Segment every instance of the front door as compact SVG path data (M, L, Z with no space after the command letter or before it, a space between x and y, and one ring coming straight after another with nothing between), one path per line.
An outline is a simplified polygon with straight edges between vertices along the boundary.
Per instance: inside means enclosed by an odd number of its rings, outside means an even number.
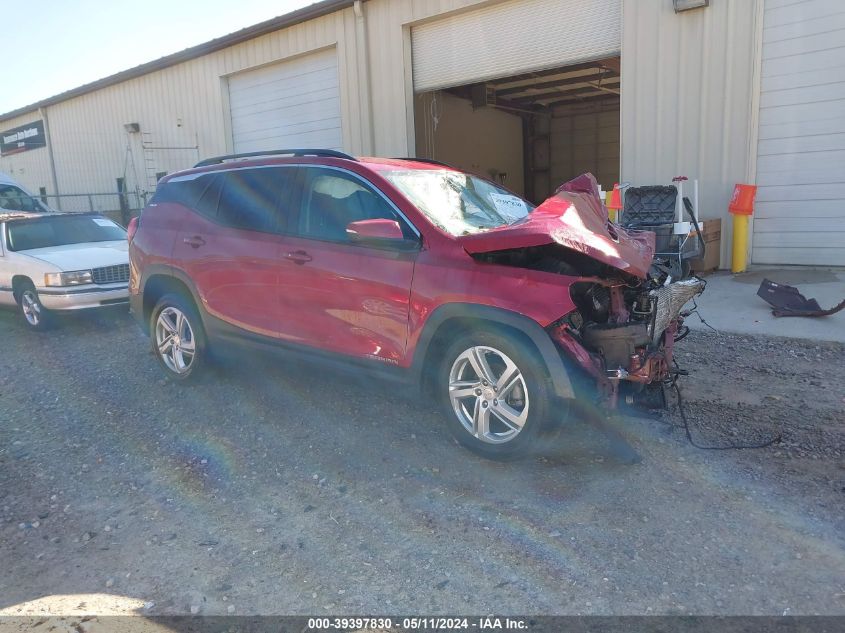
M414 231L382 193L359 176L337 168L313 166L301 167L303 182L299 213L285 240L279 271L279 293L281 310L279 335L283 339L333 352L399 365L404 358L408 327L409 299L417 251L366 246L349 241L345 228L349 222L365 219L383 218L396 219L409 237L416 237Z

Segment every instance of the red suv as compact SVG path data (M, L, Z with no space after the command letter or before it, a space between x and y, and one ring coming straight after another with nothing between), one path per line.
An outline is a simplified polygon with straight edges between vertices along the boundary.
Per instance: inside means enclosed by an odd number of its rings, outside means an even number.
M568 400L580 395L614 407L620 395L630 398L660 387L671 377L672 345L680 330L680 307L702 287L697 279L670 284L649 274L654 245L652 232L628 232L609 221L592 176L585 175L563 186L558 193L537 208L495 183L430 160L356 158L331 150L284 150L215 158L164 178L140 218L129 225L131 312L151 338L154 352L168 376L181 382L197 376L216 347L230 341L257 342L285 353L335 361L385 377L399 377L420 387L439 401L456 438L470 449L490 458L506 458L525 452L541 438L545 430L566 416Z

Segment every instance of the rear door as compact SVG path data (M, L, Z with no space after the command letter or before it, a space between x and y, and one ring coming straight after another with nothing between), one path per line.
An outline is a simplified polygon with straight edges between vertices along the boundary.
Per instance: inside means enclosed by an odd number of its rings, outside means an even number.
M391 364L401 364L404 358L408 327L409 299L417 251L367 246L351 242L346 233L347 223L363 219L386 218L398 220L408 238L419 236L384 194L358 175L338 168L310 166L301 168L301 198L298 215L286 239L279 268L279 293L281 305L280 336L284 339L338 353L377 360Z
M207 313L227 324L247 332L275 338L280 309L277 291L279 262L287 216L292 208L292 179L296 176L293 169L280 166L235 169L203 175L202 191L195 206L196 210L183 225L175 245L174 258L194 282Z

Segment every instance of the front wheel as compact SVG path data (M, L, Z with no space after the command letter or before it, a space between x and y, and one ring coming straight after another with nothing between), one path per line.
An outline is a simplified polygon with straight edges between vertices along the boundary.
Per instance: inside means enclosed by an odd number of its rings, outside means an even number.
M31 283L27 283L19 290L18 301L19 308L25 324L30 328L36 330L44 330L49 326L50 320L49 312L42 305L35 287Z
M150 329L153 352L169 378L179 381L187 381L195 378L206 361L207 348L205 335L199 315L192 302L177 294L169 294L161 298L152 311Z
M539 439L549 427L551 407L554 397L548 374L532 348L515 337L485 332L476 332L462 337L449 346L444 355L440 370L437 388L453 435L460 444L486 458L504 460L523 456L535 449Z

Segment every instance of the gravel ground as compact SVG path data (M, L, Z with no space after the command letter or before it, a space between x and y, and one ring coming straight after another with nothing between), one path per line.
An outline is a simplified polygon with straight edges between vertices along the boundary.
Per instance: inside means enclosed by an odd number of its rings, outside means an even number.
M57 330L43 336L24 331L11 313L2 312L0 378L0 613L71 612L173 614L483 613L510 614L845 614L845 460L845 352L841 345L694 332L680 345L679 362L693 374L683 382L683 394L694 438L700 443L759 442L780 433L783 442L760 450L705 451L688 445L677 410L658 417L623 417L612 424L643 457L628 465L604 434L585 422L572 421L542 456L506 465L476 458L451 441L431 407L385 388L374 389L351 377L258 360L217 371L200 385L185 388L164 381L142 334L123 312L65 319Z

